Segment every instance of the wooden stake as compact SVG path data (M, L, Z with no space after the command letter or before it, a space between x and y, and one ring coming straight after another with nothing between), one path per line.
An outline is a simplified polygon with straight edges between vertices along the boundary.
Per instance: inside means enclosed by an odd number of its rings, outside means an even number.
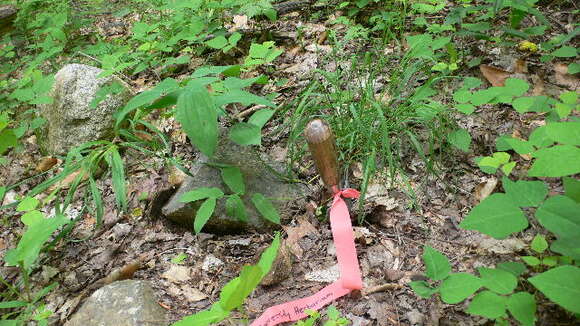
M337 155L335 141L332 131L327 123L320 119L316 119L309 122L305 129L304 134L315 163L317 169L322 179L328 190L332 193L337 192L340 187L340 176L338 168Z

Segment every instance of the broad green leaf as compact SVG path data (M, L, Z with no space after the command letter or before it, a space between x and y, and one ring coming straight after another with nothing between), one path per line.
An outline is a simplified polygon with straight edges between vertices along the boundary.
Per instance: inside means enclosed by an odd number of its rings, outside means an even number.
M523 113L527 112L531 108L534 103L536 99L533 97L519 97L512 102L512 105L517 112L519 113Z
M222 179L231 190L235 193L242 195L245 193L245 185L243 177L241 170L237 167L225 167L221 168L221 175Z
M559 57L563 57L568 58L577 56L577 49L573 47L569 46L562 46L562 47L552 53L553 56Z
M505 82L505 87L504 91L508 94L512 96L521 96L525 94L528 90L530 86L527 82L521 79L513 78L507 78Z
M573 91L568 91L570 92L564 92L559 95L560 100L564 103L567 104L576 105L578 101L579 94L578 93Z
M545 272L530 278L527 280L532 284L552 301L558 304L566 309L575 313L580 313L580 290L580 269L579 267L567 265L551 269Z
M194 229L195 233L199 233L203 227L207 222L212 215L214 211L216 204L216 198L208 198L202 203L197 211L194 222Z
M229 316L229 312L223 311L223 309L211 309L209 310L204 310L193 315L185 317L183 319L172 324L172 326L208 326L212 324L217 323L221 321Z
M245 106L253 104L266 105L264 106L275 107L275 106L272 102L265 98L240 89L235 89L227 92L223 94L215 96L215 102L218 107L228 104L235 103L240 103Z
M18 139L17 138L12 129L5 129L0 132L0 155L4 153L8 148L15 147L17 144Z
M533 145L539 148L547 147L553 144L554 142L547 134L547 132L545 126L535 128L532 132L529 137L529 142Z
M472 113L475 111L476 107L470 104L456 104L455 107L458 111L467 115L473 114Z
M16 209L17 211L22 212L33 210L38 206L40 202L35 198L34 197L30 197L26 196L22 201L20 201Z
M447 258L443 254L429 246L425 245L424 247L423 260L426 267L426 274L430 279L435 280L442 280L446 278L449 274L451 270L451 266Z
M502 152L496 152L491 156L487 156L482 158L477 164L481 167L485 167L498 168L502 165L508 163L510 159L510 155L508 153Z
M209 157L212 157L217 146L218 135L217 112L217 108L213 100L205 88L195 89L190 88L180 95L177 102L176 115L176 120L180 122L185 132L193 144L204 154Z
M179 201L182 202L191 202L196 201L201 199L212 198L219 198L225 195L219 188L211 187L201 187L185 193L180 196Z
M557 265L558 263L559 257L557 256L546 256L548 257L544 257L541 262L542 264L543 265L552 267Z
M580 238L580 204L576 202L572 199L565 196L559 195L551 197L542 204L536 211L535 216L542 226L562 238Z
M473 299L469 305L466 311L471 314L485 317L489 319L496 319L502 317L506 315L506 310L507 298L498 295L490 291L484 291L477 294Z
M482 283L480 279L473 275L468 273L453 273L443 281L440 287L440 294L443 301L448 304L454 304L462 301L476 292L482 285Z
M9 250L5 255L4 259L8 266L18 266L21 261L25 269L28 271L37 258L45 242L49 240L53 233L62 226L70 222L70 220L61 214L57 214L55 217L46 219L32 224L26 230L15 249Z
M533 239L531 243L531 249L541 254L542 253L548 248L548 244L544 236L539 234L537 234Z
M239 220L243 222L248 222L248 217L246 212L246 208L243 202L239 196L235 194L227 198L225 206L226 206L226 214Z
M31 226L44 220L45 219L45 215L41 212L37 210L27 211L23 216L22 214L21 221L27 226Z
M534 296L529 293L525 292L518 292L513 294L508 298L507 302L507 306L508 310L514 317L517 320L524 326L533 326L536 319L535 315L536 311L536 302Z
M250 266L245 266L243 267L239 277L240 281L231 295L226 302L222 305L225 310L229 311L237 308L241 306L246 298L250 295L260 282L262 278L262 271L260 267L256 265L252 265Z
M527 264L530 266L538 266L541 262L537 257L531 256L521 256L520 258Z
M214 49L221 49L227 45L228 43L227 39L223 36L218 36L204 43L208 46Z
M248 123L258 126L261 129L268 122L275 112L274 110L268 109L263 109L256 112L249 118Z
M556 122L545 125L546 132L549 137L556 142L567 145L575 145L580 146L580 122Z
M511 197L505 194L495 193L485 199L472 209L468 216L460 223L460 227L469 230L476 230L493 237L497 239L503 239L513 233L521 231L528 226L528 222L525 216L521 210L513 201Z
M252 194L251 200L256 208L264 218L276 224L280 224L280 217L276 209L271 202L271 201L259 193Z
M511 294L517 285L517 279L514 275L509 272L505 271L501 269L494 269L482 267L477 269L480 274L483 285L490 290L499 294Z
M559 253L565 256L569 256L577 261L580 261L580 244L577 238L560 238L552 243L550 247L551 251Z
M507 163L501 166L501 169L504 174L508 176L509 176L511 172L516 165L516 162L514 161Z
M510 137L503 138L511 148L519 154L528 154L534 151L535 151L535 149L531 142L518 139Z
M570 177L563 177L563 182L565 193L566 196L573 199L574 200L578 203L580 203L580 180L575 179ZM1 200L2 196L0 196Z
M472 93L467 90L458 90L453 94L453 98L455 102L460 103L466 103L470 101L472 96Z
M518 277L522 274L527 271L527 267L523 264L518 262L504 262L497 265L497 268L511 273L515 276Z
M471 137L467 130L463 129L459 129L449 134L448 134L447 138L449 142L450 143L457 148L465 152L469 152L469 147L471 143Z
M413 291L418 295L423 298L427 298L431 297L434 293L437 293L439 289L437 288L431 288L427 282L423 281L411 281L410 285Z
M261 268L262 274L262 278L266 276L270 271L275 260L277 256L280 245L280 236L279 232L276 232L274 239L269 247L263 252L257 265Z
M531 155L536 158L532 166L528 172L528 175L534 177L561 177L580 173L580 164L576 164L580 161L580 148L570 145L559 145L548 148L540 149Z
M548 189L544 182L540 181L524 181L522 180L514 182L505 176L502 180L503 186L507 195L512 199L514 204L521 207L535 207L542 203L548 193Z
M108 164L111 169L112 175L112 183L114 192L117 206L121 211L125 212L127 209L126 186L125 182L124 167L123 161L116 148L113 148L108 154L105 158Z
M240 145L261 145L261 128L253 124L241 122L236 124L230 128L230 139L236 143Z

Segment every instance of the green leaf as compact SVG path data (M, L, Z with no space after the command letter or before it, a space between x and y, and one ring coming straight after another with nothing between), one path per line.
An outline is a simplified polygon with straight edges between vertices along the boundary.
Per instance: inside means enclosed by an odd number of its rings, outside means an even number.
M97 224L99 227L102 223L104 215L104 207L101 193L97 186L95 181L93 177L89 174L89 191L90 189L92 199L95 206L95 216Z
M530 266L537 266L541 263L539 259L533 256L521 256L521 258L524 262Z
M241 170L237 167L222 167L221 170L221 175L222 179L226 184L234 193L242 195L245 193L245 185L243 177Z
M188 255L184 253L180 253L171 259L171 262L174 264L180 264L186 260L184 259L187 259Z
M504 174L509 176L514 167L515 167L516 163L517 162L513 161L502 165L501 169Z
M259 193L252 194L251 200L256 208L264 218L276 224L280 224L280 217L276 209L271 202L271 201Z
M568 65L568 71L567 69L568 74L576 74L580 72L580 63L572 63Z
M496 169L500 167L502 165L508 163L510 159L510 155L508 153L502 152L495 152L492 156L488 156L484 157L480 160L477 163L480 168L487 167L493 168Z
M570 177L563 177L563 182L565 193L567 197L571 198L577 202L580 203L580 181ZM3 196L0 196L0 201L2 197Z
M527 82L521 79L513 78L507 78L505 82L505 84L504 91L509 95L518 97L524 95L528 90L530 86Z
M61 214L57 214L55 217L47 219L45 218L33 224L29 225L19 242L16 248L8 251L5 255L4 259L8 266L18 266L21 261L25 269L28 271L37 258L45 242L49 240L53 233L62 226L70 222L70 220Z
M570 92L564 92L559 95L560 100L565 104L576 105L578 101L578 97L579 97L578 93L573 91L568 91Z
M23 307L28 305L28 303L23 301L8 301L6 302L0 302L0 309L7 309L14 308Z
M522 274L527 271L527 267L523 264L518 262L504 262L497 265L497 268L511 273L515 276L518 277Z
M440 287L440 294L443 301L448 304L454 304L462 301L476 292L482 285L482 283L480 279L473 275L468 273L453 273L443 281Z
M483 200L482 202L472 209L468 216L460 223L460 227L469 230L476 230L493 237L497 239L503 239L513 233L518 232L524 229L528 226L528 222L525 216L521 210L513 201L511 197L505 194L495 193Z
M553 56L558 57L567 57L565 58L573 57L577 56L577 49L573 47L569 46L562 46L562 47L552 53Z
M535 216L542 226L562 238L580 238L580 204L568 197L560 195L551 197L542 204L536 211Z
M216 205L216 198L208 198L202 203L197 211L194 222L194 229L195 233L199 233L207 222L213 213Z
M208 46L214 49L219 49L217 50L224 48L228 43L227 39L223 36L218 36L204 43Z
M467 115L473 114L472 113L475 111L476 107L470 104L456 104L455 107L458 111Z
M505 137L504 139L510 147L511 148L519 154L528 154L534 151L535 151L535 149L531 142L522 140L520 139L509 137Z
M489 289L499 294L511 294L517 285L517 279L514 275L509 272L499 269L492 269L483 267L479 267L477 272L479 272L484 286Z
M548 266L552 267L557 265L558 263L559 257L557 256L547 256L542 259L542 265Z
M580 261L580 246L579 242L577 238L560 238L553 242L550 247L551 251L559 253L563 255L571 257L577 261Z
M248 217L246 212L246 208L241 198L237 195L232 195L227 198L225 206L226 206L226 214L239 220L243 222L248 222Z
M460 103L466 103L470 101L472 96L472 93L467 90L463 89L457 91L453 94L453 98L455 102Z
M410 285L413 291L418 295L423 298L427 298L431 297L434 293L437 293L439 289L437 288L431 288L427 282L423 281L411 281Z
M112 175L112 183L114 192L117 206L123 213L127 211L126 184L125 183L124 166L123 161L119 153L116 148L112 148L105 157L108 164L111 169Z
M249 118L248 123L249 123L259 127L261 129L269 120L273 115L276 111L269 109L262 109L252 114L253 115Z
M213 305L211 310L204 310L193 315L188 316L177 322L172 324L171 326L208 326L212 324L217 323L221 321L229 316L229 311L227 312L222 309L214 309Z
M34 197L30 197L26 196L22 201L20 201L16 209L17 211L22 212L33 210L38 206L40 202L35 198Z
M528 172L528 176L539 177L561 177L580 173L580 164L576 164L580 161L580 148L569 145L559 145L548 148L540 149L532 154L536 159Z
M449 274L451 270L451 266L447 258L443 254L429 246L425 245L424 247L423 260L425 264L426 268L426 274L430 279L435 280L442 280L446 278Z
M517 292L510 296L507 301L507 306L508 310L514 317L517 320L524 326L533 326L536 319L535 315L536 311L536 302L534 296L529 293L525 292Z
M217 146L218 135L217 112L217 108L213 100L205 88L193 89L189 88L178 97L175 119L180 122L185 132L193 144L204 154L209 157L212 157Z
M8 149L17 145L17 138L12 129L5 129L0 132L0 155L2 154Z
M567 145L573 145L580 146L580 122L556 122L554 123L550 123L545 126L547 136L556 142Z
M477 294L473 299L468 307L467 312L471 314L485 317L489 319L496 319L505 316L506 305L507 303L507 298L498 295L490 291L484 291Z
M540 181L524 181L522 180L514 182L505 177L502 180L503 186L507 195L512 199L514 204L521 207L535 207L542 203L548 193L548 189L544 182Z
M575 313L580 313L580 300L577 299L580 297L580 268L578 267L568 265L551 269L545 272L530 278L527 280L552 301L558 304L566 309Z
M240 145L261 145L261 128L253 124L241 122L236 124L230 128L230 139L236 143Z
M270 271L275 260L277 256L280 245L280 233L276 232L274 239L269 247L263 252L257 265L261 268L262 274L262 278L266 276Z
M535 101L535 97L519 97L512 102L512 105L514 108L518 113L523 113L527 112L531 108Z
M457 148L465 152L468 152L471 141L471 137L467 130L463 129L459 129L449 134L448 134L447 138L449 142L450 143Z
M6 192L7 188L3 186L0 186L0 203L2 203L4 199Z
M553 144L554 142L547 134L545 126L543 126L533 130L529 137L529 142L530 142L535 146L539 148L547 147Z
M181 195L179 201L183 203L196 201L201 199L212 198L216 199L225 195L219 188L211 187L201 187L185 193Z
M539 234L537 234L533 239L531 243L531 249L541 254L542 253L548 248L548 244L544 236Z

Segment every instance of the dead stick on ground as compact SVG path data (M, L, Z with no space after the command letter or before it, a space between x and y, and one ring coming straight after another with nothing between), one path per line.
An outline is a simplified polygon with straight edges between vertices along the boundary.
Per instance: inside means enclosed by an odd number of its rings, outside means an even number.
M403 286L397 283L388 283L381 285L372 287L367 289L363 289L362 294L364 296L374 293L378 292L382 292L388 290L390 290L401 289Z

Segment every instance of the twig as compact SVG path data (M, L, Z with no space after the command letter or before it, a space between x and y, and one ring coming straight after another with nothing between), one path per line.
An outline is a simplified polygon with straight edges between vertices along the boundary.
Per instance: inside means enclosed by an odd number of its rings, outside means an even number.
M248 115L258 110L266 107L265 105L255 105L241 112L234 116L234 119L238 119L236 120L242 119Z
M367 289L363 289L362 293L363 297L373 293L386 291L387 290L394 290L401 289L402 287L403 286L397 283L387 283L381 285L372 287Z

